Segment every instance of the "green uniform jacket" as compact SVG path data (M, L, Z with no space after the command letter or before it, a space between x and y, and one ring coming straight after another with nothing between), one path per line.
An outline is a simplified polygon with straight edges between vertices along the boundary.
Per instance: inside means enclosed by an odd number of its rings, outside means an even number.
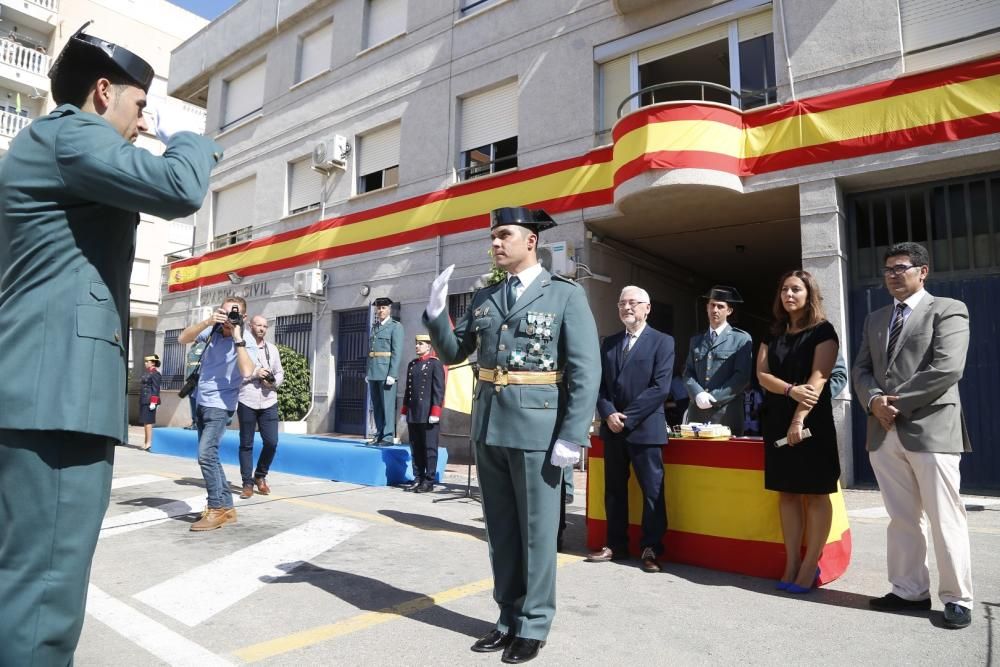
M403 326L397 321L390 317L386 323L377 329L373 328L370 339L369 352L389 352L392 356L368 357L367 364L366 379L376 381L384 381L388 376L398 380L404 335ZM393 414L396 406L392 406Z
M124 442L127 438L126 369L130 280L139 210L167 219L190 215L202 206L211 170L222 150L212 141L188 131L176 134L160 158L129 143L103 118L66 103L20 131L0 165L0 364L8 381L0 384L0 429L63 430L109 437Z
M752 348L751 335L729 324L713 345L707 332L692 337L683 378L691 402L688 409L688 421L698 423L707 422L720 423L730 427L734 435L742 435L744 419L743 391L750 384L752 369ZM712 408L705 410L696 407L695 398L702 391L708 391L716 401Z
M562 383L546 385L509 385L503 388L482 380L477 383L472 418L472 439L485 444L527 450L548 450L557 438L587 447L600 382L601 368L597 330L584 290L576 283L543 270L521 295L510 314L504 310L504 282L477 291L464 316L452 331L446 311L430 322L424 316L435 351L445 364L457 364L476 351L479 368L515 371L564 371Z

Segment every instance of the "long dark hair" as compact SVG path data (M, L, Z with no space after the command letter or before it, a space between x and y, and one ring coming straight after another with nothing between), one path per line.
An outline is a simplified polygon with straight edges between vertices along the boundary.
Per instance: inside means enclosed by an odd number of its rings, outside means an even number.
M793 324L789 315L783 306L781 296L782 286L789 277L795 277L800 279L806 287L807 295L804 315L800 321L802 329L808 329L826 320L822 304L822 297L817 283L812 274L804 270L798 269L787 272L779 279L775 296L772 307L774 321L771 328L772 334L777 336L782 334Z

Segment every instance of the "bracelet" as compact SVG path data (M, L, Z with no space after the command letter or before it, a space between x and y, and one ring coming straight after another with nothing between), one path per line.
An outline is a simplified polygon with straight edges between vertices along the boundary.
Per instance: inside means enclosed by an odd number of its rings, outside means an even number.
M790 391L794 388L795 384L788 384L784 390L784 394L785 398L790 396Z

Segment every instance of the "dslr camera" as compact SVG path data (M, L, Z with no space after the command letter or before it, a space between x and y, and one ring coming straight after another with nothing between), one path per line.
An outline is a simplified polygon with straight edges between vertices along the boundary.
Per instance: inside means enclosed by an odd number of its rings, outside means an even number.
M239 326L242 331L244 323L244 319L241 314L238 306L234 305L231 310L227 315L229 323L234 327Z
M265 373L262 378L265 381L271 384L274 384L276 379L273 373L269 370L265 370Z

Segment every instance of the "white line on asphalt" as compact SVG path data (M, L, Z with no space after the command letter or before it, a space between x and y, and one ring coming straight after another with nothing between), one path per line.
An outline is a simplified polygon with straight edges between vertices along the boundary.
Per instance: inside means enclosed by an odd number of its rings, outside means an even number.
M103 521L99 539L159 524L168 521L170 517L202 511L206 505L206 496L203 494L178 501L169 502L159 506L126 513L107 518Z
M884 506L877 506L868 508L852 510L847 513L849 518L888 518L888 513ZM1000 504L1000 499L996 498L968 497L962 497L966 506L991 506Z
M113 479L111 487L113 490L166 480L167 478L157 475L147 474L133 476L117 478Z
M272 580L283 576L303 562L322 553L366 528L366 524L355 520L337 516L322 516L314 519L262 541L184 573L135 595L136 599L168 615L186 625L193 627L257 591Z
M89 585L87 611L98 620L130 641L173 667L221 667L233 664L153 620L147 616L105 593L93 585Z

